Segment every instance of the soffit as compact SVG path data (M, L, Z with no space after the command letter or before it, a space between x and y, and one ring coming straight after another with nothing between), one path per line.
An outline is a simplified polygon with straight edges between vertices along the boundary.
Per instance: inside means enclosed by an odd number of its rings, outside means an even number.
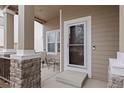
M38 5L40 6L35 6L35 16L37 16L37 17L46 21L51 19L57 16L59 16L59 10L64 6L60 5Z
M59 10L63 8L61 7L64 7L64 5L37 5L33 6L35 7L35 17L37 17L37 18L42 20L47 21L57 16L59 16ZM1 10L2 9L7 8L12 10L16 12L14 13L18 13L18 5L0 5Z

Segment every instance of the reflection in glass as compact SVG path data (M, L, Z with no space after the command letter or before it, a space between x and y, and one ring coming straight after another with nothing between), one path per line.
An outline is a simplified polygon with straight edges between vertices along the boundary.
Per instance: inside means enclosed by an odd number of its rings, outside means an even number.
M70 26L70 38L71 36L70 40L70 44L83 44L84 42L84 31L83 27L84 29L83 24L78 25Z
M48 42L52 42L53 43L54 42L55 44L56 38L56 33L54 32L50 32L48 35Z
M55 53L56 52L60 52L60 32L56 32L55 30L55 32L53 31L51 32L49 32L47 36L48 36L48 52L52 52Z
M72 46L70 47L69 56L69 61L70 59L69 64L78 65L84 65L84 53L83 48L85 47L80 46L74 47L76 46Z
M48 51L51 52L55 52L55 43L48 43Z
M73 25L69 27L70 31L69 46L69 64L76 65L84 65L84 24L80 24L78 25Z
M60 43L57 43L57 50L58 48L57 52L60 52Z

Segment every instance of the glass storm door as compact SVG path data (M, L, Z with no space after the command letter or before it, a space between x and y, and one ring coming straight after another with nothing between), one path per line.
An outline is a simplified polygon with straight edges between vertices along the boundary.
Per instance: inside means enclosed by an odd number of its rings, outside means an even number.
M88 76L91 77L91 48L92 50L91 45L91 17L89 16L85 17L83 17L69 20L65 21L64 22L64 70L67 70L80 72L84 72L88 73Z
M78 24L73 24L68 26L69 32L69 47L68 45L69 49L69 64L67 65L71 66L80 67L85 66L85 36L86 38L85 33L85 23L76 23Z

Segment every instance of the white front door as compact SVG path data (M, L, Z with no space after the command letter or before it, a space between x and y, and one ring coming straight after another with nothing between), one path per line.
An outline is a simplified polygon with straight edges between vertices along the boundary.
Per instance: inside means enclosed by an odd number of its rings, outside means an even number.
M79 18L67 21L64 22L64 70L70 70L82 72L90 73L91 76L91 17L82 17L84 18ZM90 56L87 55L89 54Z

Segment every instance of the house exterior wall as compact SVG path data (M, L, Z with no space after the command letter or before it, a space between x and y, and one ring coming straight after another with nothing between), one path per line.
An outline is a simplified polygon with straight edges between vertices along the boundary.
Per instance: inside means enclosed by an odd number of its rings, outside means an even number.
M4 30L5 31L4 34L4 48L7 49L13 49L14 47L14 30L13 32L14 27L14 23L13 19L14 21L14 16L11 14L7 14L9 13L5 14L5 21L6 19L5 23L6 23Z
M18 49L21 50L34 50L34 10L33 6L31 6L25 5L27 6L20 5L19 8L19 15L18 18L19 22L18 26L19 24L18 29L19 29L18 34L19 34L18 37Z
M92 50L92 68L92 77L96 79L107 81L108 75L108 64L109 58L117 57L116 56L116 54L119 49L119 6L66 6L62 9L63 11L63 22L69 20L73 19L87 16L91 16L91 31L92 43L94 43L96 47L96 50ZM64 63L64 44L64 35L62 38L62 57L62 62ZM50 25L54 25L50 23L52 22L48 22L46 23ZM59 22L58 23L59 25Z

